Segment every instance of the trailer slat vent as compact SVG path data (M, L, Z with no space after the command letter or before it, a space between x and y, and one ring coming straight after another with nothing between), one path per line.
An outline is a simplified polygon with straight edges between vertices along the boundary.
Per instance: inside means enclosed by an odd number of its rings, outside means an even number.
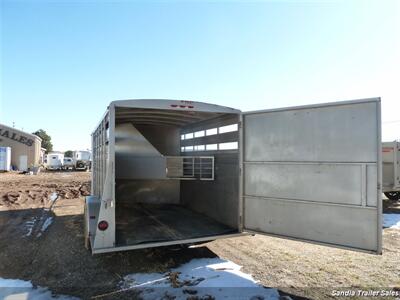
M167 168L166 170L168 178L181 179L187 179L210 180L214 180L214 156L166 156L166 162Z

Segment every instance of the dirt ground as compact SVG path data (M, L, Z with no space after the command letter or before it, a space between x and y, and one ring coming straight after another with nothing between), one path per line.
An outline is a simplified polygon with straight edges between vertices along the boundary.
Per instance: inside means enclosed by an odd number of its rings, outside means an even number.
M90 189L90 172L46 172L35 176L12 173L0 173L0 277L27 280L31 280L34 285L47 287L55 293L77 296L83 299L88 299L98 296L97 299L133 299L141 297L135 291L99 296L116 291L119 283L124 275L137 272L163 272L195 258L219 256L243 266L243 271L252 275L266 287L275 287L295 298L305 297L313 299L325 299L331 297L332 289L400 287L400 229L383 229L383 255L380 256L258 235L216 241L190 248L173 247L131 251L92 256L84 247L83 228L83 202ZM383 205L386 211L400 213L400 206L386 200Z

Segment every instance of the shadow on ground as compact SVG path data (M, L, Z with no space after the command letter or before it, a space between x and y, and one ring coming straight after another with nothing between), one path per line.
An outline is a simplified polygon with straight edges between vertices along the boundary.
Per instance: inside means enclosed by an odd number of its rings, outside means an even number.
M83 227L83 218L81 214L57 216L51 211L47 211L43 209L24 209L22 210L0 211L0 225L2 229L0 237L0 277L25 280L30 280L34 285L47 287L55 293L76 296L86 300L95 296L109 293L118 290L117 286L124 276L131 273L164 272L196 258L213 258L217 255L206 247L187 248L178 246L102 254L93 256L84 246ZM105 297L100 299L134 299L139 297L135 290L130 290L123 293Z

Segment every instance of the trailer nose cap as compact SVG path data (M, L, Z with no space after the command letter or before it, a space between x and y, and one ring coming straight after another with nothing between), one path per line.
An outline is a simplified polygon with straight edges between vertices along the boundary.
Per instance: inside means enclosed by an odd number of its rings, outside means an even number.
M105 231L108 227L108 222L103 220L104 221L100 221L98 224L98 229L102 231Z

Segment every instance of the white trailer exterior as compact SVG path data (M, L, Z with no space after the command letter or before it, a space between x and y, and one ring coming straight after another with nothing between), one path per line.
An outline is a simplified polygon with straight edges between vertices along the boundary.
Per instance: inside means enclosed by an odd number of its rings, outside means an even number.
M104 116L92 135L93 154L92 195L86 198L85 213L85 239L93 254L178 244L189 244L252 233L257 233L377 253L382 252L382 201L380 98L358 100L248 112L206 103L174 100L123 100L111 102Z
M73 158L69 157L64 157L63 160L63 165L62 169L66 170L70 169L74 169L74 162Z
M46 169L51 170L60 170L63 168L63 164L64 154L58 153L49 153L48 155L47 153L47 158Z
M382 164L383 172L382 170L383 184L383 191L386 196L391 200L400 200L400 157L399 153L400 149L400 143L396 141L393 142L386 142L382 143Z

